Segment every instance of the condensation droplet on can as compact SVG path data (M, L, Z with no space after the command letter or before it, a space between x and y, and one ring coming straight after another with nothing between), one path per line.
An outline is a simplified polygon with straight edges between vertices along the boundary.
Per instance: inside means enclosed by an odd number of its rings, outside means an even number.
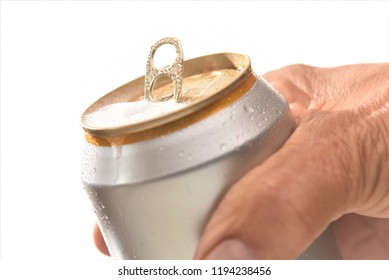
M255 111L255 109L249 105L245 104L244 106L244 110L249 113L254 113Z
M122 146L112 146L113 151L113 155L115 159L119 159L121 156Z
M165 148L164 146L160 146L159 149L160 152L162 152L166 149Z

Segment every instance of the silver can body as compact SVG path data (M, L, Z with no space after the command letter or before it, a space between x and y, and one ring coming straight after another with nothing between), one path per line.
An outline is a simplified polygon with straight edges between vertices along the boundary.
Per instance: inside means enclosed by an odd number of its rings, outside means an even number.
M253 87L239 99L223 109L200 121L168 134L143 141L119 146L98 146L87 143L85 148L82 180L97 216L97 220L112 257L118 259L191 259L207 222L218 203L229 188L246 173L279 149L292 133L295 126L285 99L264 80L259 76ZM327 231L300 257L311 259L333 259L338 257L335 241L332 234Z

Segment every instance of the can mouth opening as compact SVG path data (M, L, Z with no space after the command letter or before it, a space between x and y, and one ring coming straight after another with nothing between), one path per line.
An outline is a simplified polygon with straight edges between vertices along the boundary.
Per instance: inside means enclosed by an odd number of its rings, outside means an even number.
M115 116L115 112L109 112L109 110L115 110L115 106L123 104L124 106L131 105L136 102L144 100L144 90L145 76L140 77L121 86L102 97L92 104L83 114L81 118L81 123L84 130L88 133L98 136L112 136L139 132L167 124L171 122L187 116L204 108L216 101L222 98L242 83L251 73L251 69L250 58L246 55L231 53L219 53L200 57L184 61L183 84L183 93L178 105L172 109L168 106L170 101L153 102L152 106L159 106L160 115L150 115L146 118L138 119L136 118L131 121L127 121L123 116L117 115L115 117L122 120L110 120L104 117L104 112ZM172 81L168 79L163 79L154 86L154 94L157 98L162 99L172 87ZM93 121L94 116L100 114L98 121ZM160 106L166 106L165 110Z

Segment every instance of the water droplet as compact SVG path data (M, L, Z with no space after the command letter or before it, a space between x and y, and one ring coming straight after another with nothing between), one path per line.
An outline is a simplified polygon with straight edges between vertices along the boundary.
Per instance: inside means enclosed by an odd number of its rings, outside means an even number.
M254 120L254 116L250 116L250 120Z
M121 157L122 147L123 146L114 146L112 147L113 151L113 155L115 159L119 159Z
M223 151L227 148L227 144L226 143L222 143L219 147L219 149Z
M166 149L165 148L164 146L160 146L159 149L160 152L162 152Z
M135 254L133 257L134 260L138 258L137 257Z
M178 155L180 156L178 157L183 157L184 156L184 152L182 151L180 151Z
M246 104L244 106L244 110L249 113L254 113L255 111L256 110L252 107Z
M188 154L187 159L190 160L191 160L193 156L191 155L193 154Z

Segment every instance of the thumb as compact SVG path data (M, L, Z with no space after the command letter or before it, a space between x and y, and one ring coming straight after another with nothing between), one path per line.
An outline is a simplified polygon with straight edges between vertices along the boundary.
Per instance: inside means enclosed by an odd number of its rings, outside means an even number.
M329 140L322 141L311 138L322 133L312 132L311 128L300 125L285 145L275 154L259 166L252 170L230 189L217 208L206 227L195 256L196 259L289 259L296 258L325 230L329 223L338 218L346 212L350 203L347 196L347 169L347 155L339 146Z

